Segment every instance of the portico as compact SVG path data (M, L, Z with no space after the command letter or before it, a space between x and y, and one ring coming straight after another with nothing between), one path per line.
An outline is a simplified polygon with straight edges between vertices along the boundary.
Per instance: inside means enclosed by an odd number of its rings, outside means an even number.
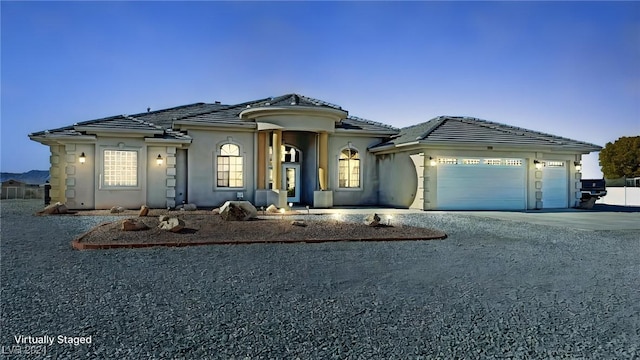
M257 126L256 145L256 205L274 204L279 207L285 207L288 203L307 204L314 207L324 208L333 206L333 192L328 187L331 171L328 166L329 162L329 134L334 132L336 124L348 116L346 111L336 109L299 106L294 108L274 106L264 106L255 108L248 108L240 113L240 118L255 121Z

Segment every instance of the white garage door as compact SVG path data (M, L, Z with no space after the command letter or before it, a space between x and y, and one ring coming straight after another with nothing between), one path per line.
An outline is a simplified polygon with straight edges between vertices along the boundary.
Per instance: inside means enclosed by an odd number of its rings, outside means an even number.
M547 209L554 208L568 208L568 176L567 169L564 161L546 161L543 170L543 183L542 188L543 194L542 198L543 204L543 208Z
M439 158L437 166L437 208L443 210L522 210L526 208L526 182L525 161L521 159L489 158Z

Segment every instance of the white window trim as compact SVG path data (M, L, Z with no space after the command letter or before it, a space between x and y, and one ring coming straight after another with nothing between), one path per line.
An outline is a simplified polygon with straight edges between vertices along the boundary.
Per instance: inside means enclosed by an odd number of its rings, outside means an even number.
M229 136L227 139L216 144L215 150L212 154L213 178L213 191L226 191L231 192L246 191L247 187L247 167L246 154L244 151L244 147L239 143L235 141ZM222 156L221 153L221 147L226 144L230 144L238 146L239 150L239 155L242 159L242 167L243 183L242 187L230 187L218 186L218 156Z
M339 149L336 162L337 167L336 176L336 191L363 191L363 161L362 152L357 148L352 145L351 146L347 145ZM359 187L340 187L340 157L343 150L350 149L357 151L359 155L358 159L359 161Z
M100 158L99 181L99 190L121 190L125 191L129 190L138 190L142 189L141 180L141 164L146 162L140 157L142 153L139 148L125 147L122 143L117 146L102 147L99 153ZM136 185L128 186L114 186L105 184L105 151L121 151L136 152Z

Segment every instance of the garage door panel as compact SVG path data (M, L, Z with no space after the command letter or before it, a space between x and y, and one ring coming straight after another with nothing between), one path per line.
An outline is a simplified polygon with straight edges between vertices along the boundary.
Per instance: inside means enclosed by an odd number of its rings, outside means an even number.
M437 201L439 210L482 210L486 209L507 210L516 209L520 210L525 208L525 172L523 166L470 165L460 165L440 164L438 170Z
M543 170L543 208L549 209L550 208L568 208L568 173L566 167L561 163L554 166L545 166Z

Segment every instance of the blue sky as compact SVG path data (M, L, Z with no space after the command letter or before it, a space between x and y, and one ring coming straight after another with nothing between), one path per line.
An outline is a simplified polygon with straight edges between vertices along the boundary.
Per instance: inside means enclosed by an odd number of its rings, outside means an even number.
M602 145L623 136L640 135L640 2L208 2L1 2L1 170L15 172L48 168L48 147L28 140L29 133L112 115L134 113L204 101L234 103L295 92L338 104L354 115L402 127L425 121L439 115L467 115ZM595 154L585 158L583 177L601 177Z

